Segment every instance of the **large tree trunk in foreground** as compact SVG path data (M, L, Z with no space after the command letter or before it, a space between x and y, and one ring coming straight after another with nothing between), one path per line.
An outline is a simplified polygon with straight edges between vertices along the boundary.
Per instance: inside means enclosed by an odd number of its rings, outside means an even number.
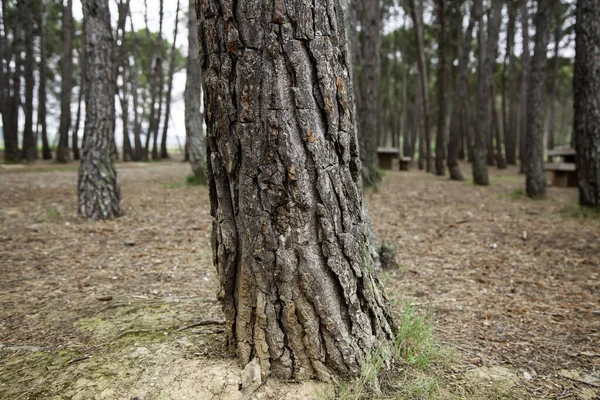
M529 91L528 87L529 85L530 66L529 25L529 15L528 0L520 0L521 24L522 38L521 75L521 112L519 128L519 149L520 171L521 173L525 173L526 150L526 143L528 119L528 101L527 99Z
M600 8L595 0L578 0L576 14L576 52L573 84L574 94L574 131L577 156L580 203L585 206L600 207Z
M56 156L58 162L64 163L68 162L70 158L68 142L69 142L69 133L71 122L71 105L72 85L73 43L74 29L73 25L72 8L73 0L67 0L66 6L63 6L63 28L62 26L63 42L62 72L61 77L61 108L59 132L59 143Z
M85 47L85 88L86 114L82 162L79 168L79 179L78 186L80 215L94 220L112 218L120 216L120 192L113 157L115 122L115 96L116 86L113 62L114 45L111 28L108 0L83 0Z
M539 0L535 21L536 32L535 37L535 48L531 66L531 74L528 95L528 114L526 144L527 155L526 160L526 191L529 197L535 198L546 197L546 176L543 168L544 144L545 98L546 70L546 65L549 29L548 24L551 7L549 0Z
M469 119L468 78L468 66L472 41L472 36L473 30L481 12L481 0L474 0L470 13L469 22L458 49L458 72L451 119L450 134L448 145L448 158L447 163L450 175L450 179L462 181L464 178L460 170L458 162L459 151L463 137L469 137L469 133L464 131L470 127Z
M203 130L203 118L201 110L201 98L202 92L201 69L198 51L198 25L195 7L195 0L189 0L188 43L188 51L186 84L184 96L185 96L185 116L186 138L186 152L192 171L198 182L203 183L207 183L206 162L206 151Z
M362 24L362 44L360 78L360 100L357 107L359 129L358 136L359 140L360 158L362 163L363 181L365 187L371 187L376 185L380 178L377 151L377 140L379 128L378 124L380 104L380 42L380 30L381 20L379 0L363 0ZM324 8L320 11L327 14ZM331 107L328 103L325 107Z
M208 172L213 226L213 253L220 280L219 298L223 306L229 345L243 364L257 358L264 376L270 374L288 379L329 379L333 374L358 375L362 364L374 350L385 349L394 337L394 327L383 291L373 270L368 240L361 181L361 171L352 105L350 67L345 48L343 17L337 0L317 0L309 6L302 3L265 2L257 0L236 3L236 11L215 0L199 1L201 55L207 127Z

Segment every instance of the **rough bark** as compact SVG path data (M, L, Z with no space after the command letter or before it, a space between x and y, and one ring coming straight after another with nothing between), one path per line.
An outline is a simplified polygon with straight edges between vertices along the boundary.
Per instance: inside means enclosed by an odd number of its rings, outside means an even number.
M5 147L4 152L5 161L17 163L21 161L21 154L19 150L18 131L19 133L19 110L21 103L21 73L22 61L21 56L22 52L23 40L22 24L16 23L14 27L13 34L12 53L7 49L8 56L6 60L6 96L4 96L3 129ZM10 26L5 1L3 1L3 10L5 34L10 30ZM24 16L24 2L21 1L17 3L18 20L23 20ZM11 53L14 54L14 70L11 74ZM12 95L9 91L12 84ZM4 114L6 114L6 120L4 120Z
M464 131L470 126L469 119L470 112L468 94L468 67L471 50L472 38L473 30L481 12L481 0L474 0L470 13L469 22L458 48L458 71L454 96L453 109L451 118L450 135L448 145L448 158L447 163L450 176L450 179L462 181L464 178L458 164L458 156L461 142L463 137L468 138L469 134Z
M444 160L444 151L446 124L446 38L446 28L445 17L446 9L445 4L446 0L438 0L438 19L439 23L438 46L438 56L439 60L437 89L438 93L438 120L436 136L436 156L435 163L436 175L441 176L445 175Z
M560 46L562 22L560 13L560 9L557 9L555 21L554 40L554 53L552 74L550 80L551 85L550 98L550 110L548 124L547 145L547 149L550 150L554 148L555 144L554 132L555 118L555 108L557 79L559 62L559 46Z
M510 165L516 165L517 146L518 130L518 100L517 77L517 58L514 51L516 16L517 18L517 6L514 1L508 2L508 13L509 19L507 29L507 56L509 59L508 85L509 109L508 122L504 130L505 136L506 163Z
M198 25L195 7L195 0L189 0L188 43L188 51L186 85L184 94L185 98L186 152L192 171L197 181L204 184L207 182L206 161L206 150L203 129L203 118L201 110L202 83L201 78L201 69L198 48Z
M25 117L23 133L23 150L22 157L28 162L33 162L37 158L37 147L33 129L33 104L35 80L34 77L34 59L33 30L34 26L33 9L33 0L21 0L25 5L24 15L25 17L22 22L24 26L25 36L24 40L25 46L25 60L24 69L25 91L25 98L24 111Z
M544 144L545 98L547 46L548 48L549 18L551 10L550 0L539 0L535 20L535 48L531 66L531 74L528 95L528 112L526 146L526 191L528 196L532 198L543 198L546 194L546 179L543 167Z
M94 220L114 218L120 216L120 191L113 156L115 121L115 99L116 85L114 63L114 44L111 27L108 0L83 0L85 51L86 118L82 159L79 169L78 190L78 206L80 215Z
M573 128L577 153L578 180L579 184L580 204L586 206L600 208L600 8L595 0L578 0L576 11L576 48L574 76L573 82L574 100L574 121Z
M360 100L357 107L358 119L358 132L360 156L362 168L363 183L365 187L375 187L380 179L377 152L377 140L379 129L380 87L380 77L381 73L380 58L381 39L380 34L381 25L380 4L379 0L363 0L363 5L361 23L362 30L361 65L359 80L360 84Z
M67 0L66 6L63 5L62 27L63 43L62 41L63 50L61 74L61 107L59 131L59 142L56 156L58 162L66 163L70 160L69 145L69 133L71 122L71 107L73 64L73 43L74 29L72 11L73 0Z
M527 97L528 93L529 79L531 63L530 58L529 33L529 15L528 0L520 0L521 25L522 37L521 74L521 112L519 128L519 149L520 171L521 173L525 173L526 147L526 143L528 119L528 111L527 107L528 101Z
M208 175L213 225L213 254L220 280L219 296L226 319L228 342L243 364L256 357L264 374L299 380L315 377L327 381L334 374L357 376L363 363L372 351L386 348L394 336L394 327L383 291L373 270L369 248L361 180L361 168L351 98L350 62L345 52L343 18L338 0L317 0L311 5L289 0L270 2L255 0L234 3L208 0L198 3L200 23L199 31L207 128Z
M425 144L425 151L423 151L423 146L419 146L420 160L421 154L425 153L426 163L426 171L430 173L431 165L431 140L429 122L429 107L428 78L425 60L422 17L423 15L422 4L416 3L415 5L415 0L409 0L410 13L414 24L414 31L417 48L418 58L418 62L419 80L421 91L422 117L424 122L423 133Z
M163 131L161 141L161 158L167 158L169 157L167 149L167 138L169 123L172 93L173 81L175 69L176 53L177 49L176 45L177 41L179 18L180 0L177 0L176 16L173 37L173 41L170 56L168 76L168 87L166 97L166 102L165 119L163 125Z

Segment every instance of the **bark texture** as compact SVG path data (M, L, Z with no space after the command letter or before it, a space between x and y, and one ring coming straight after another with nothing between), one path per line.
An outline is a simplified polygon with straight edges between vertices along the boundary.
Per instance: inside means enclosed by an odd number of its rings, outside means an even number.
M25 30L25 63L24 67L25 89L25 102L24 107L25 121L23 133L23 158L28 162L33 162L37 158L37 145L33 130L33 104L35 80L34 77L34 57L33 32L34 28L33 7L33 0L22 0L25 4L25 20L23 21Z
M115 122L115 93L116 89L115 72L113 64L114 43L111 28L108 0L83 0L85 47L85 84L86 116L82 159L79 169L78 195L80 215L94 220L114 218L120 216L120 192L113 157Z
M517 6L514 1L508 3L508 13L509 19L507 29L507 44L506 49L509 67L508 78L508 91L509 103L508 118L507 125L504 127L505 139L506 163L510 165L516 165L517 146L518 130L518 100L517 77L517 58L514 52L515 33Z
M61 82L61 109L59 131L59 144L57 150L57 161L63 163L68 162L70 158L69 149L69 133L71 122L71 108L73 61L73 43L74 29L72 11L73 0L67 0L66 6L63 6L63 33L63 40L62 44L63 48Z
M554 37L554 53L552 73L550 80L551 87L550 96L550 110L548 123L547 146L547 150L552 150L555 145L554 135L555 115L555 107L557 87L557 80L559 61L559 51L562 29L562 21L560 9L562 4L558 4L556 13L555 14Z
M39 74L38 97L38 110L37 123L40 128L40 133L42 141L42 157L44 160L48 160L52 159L52 153L49 144L47 132L47 109L46 105L47 93L47 62L46 39L45 2L40 2L37 16L40 33L40 53Z
M448 145L448 158L447 163L450 175L450 179L462 181L464 178L458 164L458 157L461 146L462 137L469 137L469 134L465 131L469 129L470 112L468 94L468 65L470 56L473 30L481 12L481 0L474 0L470 13L469 22L458 48L458 70L450 128L450 135Z
M530 58L529 33L529 15L528 0L520 0L521 24L522 38L521 75L521 113L519 129L519 150L520 170L521 174L525 172L526 149L526 143L528 119L528 92L530 69L531 65Z
M333 374L357 375L364 360L375 349L385 349L395 331L382 288L373 270L368 239L361 180L361 168L352 105L352 87L349 62L345 49L343 16L337 0L317 0L309 5L302 1L282 0L271 2L252 0L244 2L206 0L199 3L199 32L207 128L208 173L213 226L213 255L220 279L219 297L227 320L226 328L230 347L244 364L256 357L264 375L302 380L314 377L327 381Z
M546 179L543 167L544 145L545 99L546 66L549 26L549 18L551 11L551 0L539 0L535 20L535 48L531 66L531 74L528 95L528 112L526 146L527 155L526 160L526 191L529 197L536 198L543 198L546 194Z
M576 47L575 66L573 83L574 95L574 131L577 154L578 177L580 198L580 203L585 206L600 207L600 8L595 0L578 0L576 12Z
M444 153L446 122L446 38L446 30L445 17L446 9L445 4L446 0L438 0L438 19L439 23L438 48L439 65L438 70L438 120L436 138L436 156L435 163L436 175L441 176L445 175L444 160Z
M358 132L360 155L363 171L363 182L365 187L371 187L376 185L380 179L377 152L377 147L379 127L380 91L380 78L381 74L380 57L381 40L380 35L381 23L380 0L363 0L362 17L361 21L362 29L362 41L361 66L359 78L360 82L360 101L357 106L359 128Z
M189 52L187 62L187 71L185 93L185 115L186 137L186 152L192 171L198 182L203 183L207 183L206 160L206 149L203 131L203 118L201 110L202 83L201 76L201 69L198 48L198 25L195 6L195 0L189 0L188 43Z

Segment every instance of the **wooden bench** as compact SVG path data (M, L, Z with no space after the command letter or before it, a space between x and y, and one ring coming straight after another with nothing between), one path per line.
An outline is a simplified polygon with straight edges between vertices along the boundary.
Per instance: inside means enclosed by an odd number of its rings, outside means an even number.
M393 170L393 160L399 158L399 150L396 148L391 148L379 147L377 150L379 165L380 168L386 170Z
M402 171L408 171L412 162L412 158L403 156L399 158L399 170Z
M548 159L552 161L544 164L544 170L550 175L550 179L552 186L563 187L577 187L578 185L577 177L576 158L576 152L574 148L559 148L548 151Z

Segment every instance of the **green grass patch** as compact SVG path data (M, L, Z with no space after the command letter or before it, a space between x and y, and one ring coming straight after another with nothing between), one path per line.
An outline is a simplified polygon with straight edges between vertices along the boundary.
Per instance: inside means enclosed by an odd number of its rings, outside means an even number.
M193 174L190 174L186 176L186 184L192 186L203 186L207 184L206 178L204 177L200 177Z
M600 220L600 208L593 208L585 206L575 203L570 203L561 208L559 214L564 218L587 219L593 219Z
M44 215L36 218L36 222L38 223L47 222L57 222L61 220L62 219L62 215L59 209L53 206L49 206L51 207L46 208L45 213Z
M398 330L393 349L377 349L362 365L360 375L351 382L338 382L332 393L328 394L327 398L335 400L366 399L378 398L395 399L444 398L448 391L443 390L443 380L435 369L442 368L453 359L453 352L437 344L432 325L428 322L427 317L420 315L414 306L405 306L400 316Z
M528 197L526 192L523 188L519 188L511 192L504 193L502 196L508 198L515 199L513 200L523 199L527 199Z

